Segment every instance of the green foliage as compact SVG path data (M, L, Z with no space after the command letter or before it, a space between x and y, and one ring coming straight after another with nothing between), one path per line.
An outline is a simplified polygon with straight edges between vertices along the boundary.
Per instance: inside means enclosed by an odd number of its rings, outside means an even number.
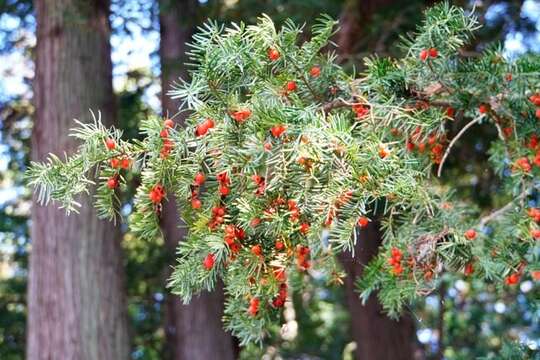
M389 314L396 317L406 303L432 292L442 271L456 273L474 262L474 278L502 284L502 279L525 276L525 269L540 269L537 241L529 233L538 226L526 216L527 199L534 200L539 169L530 165L537 149L524 147L522 142L538 131L534 107L527 98L537 90L540 62L534 56L511 64L496 50L489 50L477 59L463 59L459 52L477 27L476 20L460 9L443 3L429 10L415 37L404 41L406 56L401 59L367 59L365 74L355 79L345 73L332 53L320 54L334 31L335 21L325 16L312 28L310 41L300 42L302 29L288 20L279 31L268 16L260 17L256 25L234 24L226 28L210 22L201 27L190 48L191 80L180 83L169 95L182 100L185 109L190 111L184 128L171 127L154 117L140 122L144 139L126 143L118 131L104 129L99 122L81 126L74 134L84 142L77 153L63 162L53 156L44 164L33 164L28 176L43 201L57 200L70 211L77 207L75 197L95 181L88 174L99 172L97 205L102 215L115 218L116 189L109 189L104 182L117 174L123 185L122 173L107 164L111 158L129 158L142 176L129 226L139 237L151 239L159 236L159 218L166 196L174 196L190 233L178 250L178 262L170 282L172 291L186 301L202 289L211 289L222 278L227 295L225 324L244 344L261 341L272 330L290 290L302 290L306 274L324 273L331 281L339 281L340 273L333 256L354 246L359 219L382 220L385 241L379 255L368 267L358 285L364 299L377 290L380 301ZM476 123L495 127L500 137L489 150L511 203L481 219L471 205L460 201L433 175L433 167L440 175L448 155L461 135ZM449 128L459 123L460 132L448 143ZM116 149L105 150L105 140L114 138ZM197 173L205 175L204 185L195 181ZM464 236L468 229L475 229L475 236ZM419 59L424 50L431 55ZM524 167L524 157L531 168Z

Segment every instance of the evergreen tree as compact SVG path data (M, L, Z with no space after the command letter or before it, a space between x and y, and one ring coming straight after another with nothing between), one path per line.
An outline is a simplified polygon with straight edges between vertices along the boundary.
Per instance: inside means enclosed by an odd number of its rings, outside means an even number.
M141 171L142 182L137 191L136 208L129 226L142 237L152 239L160 233L159 221L168 193L174 195L190 233L178 249L179 259L169 285L186 302L202 290L212 290L222 278L227 296L225 324L243 343L260 342L294 289L301 289L308 273L315 276L322 270L336 284L344 277L335 256L366 240L355 231L380 221L384 240L377 257L365 268L357 286L364 302L377 289L380 302L390 316L398 316L405 303L434 291L442 272L457 272L505 287L516 285L522 277L539 278L538 246L540 211L534 207L539 169L537 120L540 116L539 57L527 56L512 62L505 60L498 48L489 49L477 58L464 58L460 53L478 27L475 17L445 3L429 9L416 34L403 40L406 55L402 59L366 58L364 74L348 75L335 61L335 54L321 53L334 33L336 22L325 16L313 27L310 41L298 42L302 29L289 21L278 31L270 18L262 16L256 25L234 24L227 29L209 22L195 35L191 53L191 78L169 94L182 100L183 108L191 110L184 127L177 127L171 119L147 118L140 128L146 136L142 141L121 141L119 131L105 128L100 122L79 125L73 134L83 142L77 153L62 160L52 155L47 163L34 163L28 175L42 200L57 200L69 211L78 210L77 195L84 192L95 170L100 176L95 205L102 217L117 218L117 192L122 190L125 171ZM449 156L463 134L476 125L496 127L499 137L489 148L490 164L500 177L499 191L509 199L507 204L482 217L467 203L459 201L438 179ZM461 130L450 140L447 135L450 124L459 124Z

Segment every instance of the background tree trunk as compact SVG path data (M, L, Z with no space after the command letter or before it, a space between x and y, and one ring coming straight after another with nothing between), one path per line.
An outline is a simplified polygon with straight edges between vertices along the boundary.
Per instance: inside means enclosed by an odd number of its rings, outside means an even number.
M340 254L340 261L347 274L345 281L346 299L351 317L352 336L357 345L356 352L356 359L384 360L388 359L397 360L407 360L415 358L416 338L413 320L407 314L395 322L382 312L382 308L374 293L363 306L356 289L355 282L357 277L361 276L364 266L378 253L378 249L381 244L381 235L379 223L374 221L364 230L359 231L359 235L355 250L355 258L348 252Z
M220 286L211 293L204 293L194 298L189 305L183 305L177 295L166 294L165 316L166 346L169 359L176 360L199 359L210 359L217 358L225 360L235 359L237 351L232 336L224 331L222 321L224 299L223 290ZM161 64L162 102L163 114L171 116L178 111L179 103L171 99L166 93L170 86L181 77L185 78L187 74L183 65L186 59L187 42L189 41L196 23L197 7L197 0L184 0L180 1L166 0L160 0L160 33L161 37L160 52ZM179 229L180 218L174 199L169 199L164 208L162 222L168 256L166 275L167 280L171 273L171 265L175 263L175 251L179 241L185 236L185 229ZM184 117L182 113L174 119L179 123L183 123Z
M91 205L91 196L84 196L80 200L83 205L79 214L66 215L56 204L45 206L35 205L32 210L31 248L28 299L27 359L127 359L129 354L123 271L120 243L120 232L111 222L98 220L96 212ZM36 0L35 5L37 16L37 36L35 90L36 115L32 141L32 157L34 161L43 161L48 153L52 152L60 156L65 152L72 153L76 147L76 141L66 135L74 125L73 118L87 120L90 116L88 108L100 109L105 125L112 125L115 107L112 86L112 68L110 54L109 2L105 0Z

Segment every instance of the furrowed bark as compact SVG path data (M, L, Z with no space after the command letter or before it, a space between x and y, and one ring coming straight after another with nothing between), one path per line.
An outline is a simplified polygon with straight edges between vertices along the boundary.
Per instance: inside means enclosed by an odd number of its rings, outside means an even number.
M28 291L28 308L27 359L126 359L129 355L123 267L119 231L111 222L99 220L92 206L81 206L80 213L68 216L54 204L40 206L34 202L32 210L30 269ZM43 161L48 153L62 154L73 152L77 144L75 140L67 136L74 123L74 118L84 121L91 120L89 109L101 110L103 122L111 126L115 118L115 102L112 89L112 68L110 54L109 2L104 0L85 1L77 0L36 0L37 21L36 71L34 84L36 113L32 139L32 157L34 161ZM84 204L92 203L91 196L83 196L79 201Z

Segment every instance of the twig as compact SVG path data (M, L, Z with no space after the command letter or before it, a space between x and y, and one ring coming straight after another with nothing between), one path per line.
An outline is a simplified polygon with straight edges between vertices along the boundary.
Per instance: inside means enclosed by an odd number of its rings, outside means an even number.
M323 104L322 108L325 114L329 113L330 111L334 109L349 106L351 106L355 99L345 100L341 98L338 98L331 101L324 104Z
M483 119L484 115L481 115L475 118L463 127L457 135L453 138L445 152L441 161L438 168L437 175L439 178L441 175L442 169L446 159L448 156L453 146L460 137L472 126L477 123L482 119Z
M511 209L513 206L515 201L523 199L528 195L530 188L525 189L520 195L513 199L507 204L499 209L492 212L489 215L482 217L479 223L479 227L482 227L489 222L500 216Z

